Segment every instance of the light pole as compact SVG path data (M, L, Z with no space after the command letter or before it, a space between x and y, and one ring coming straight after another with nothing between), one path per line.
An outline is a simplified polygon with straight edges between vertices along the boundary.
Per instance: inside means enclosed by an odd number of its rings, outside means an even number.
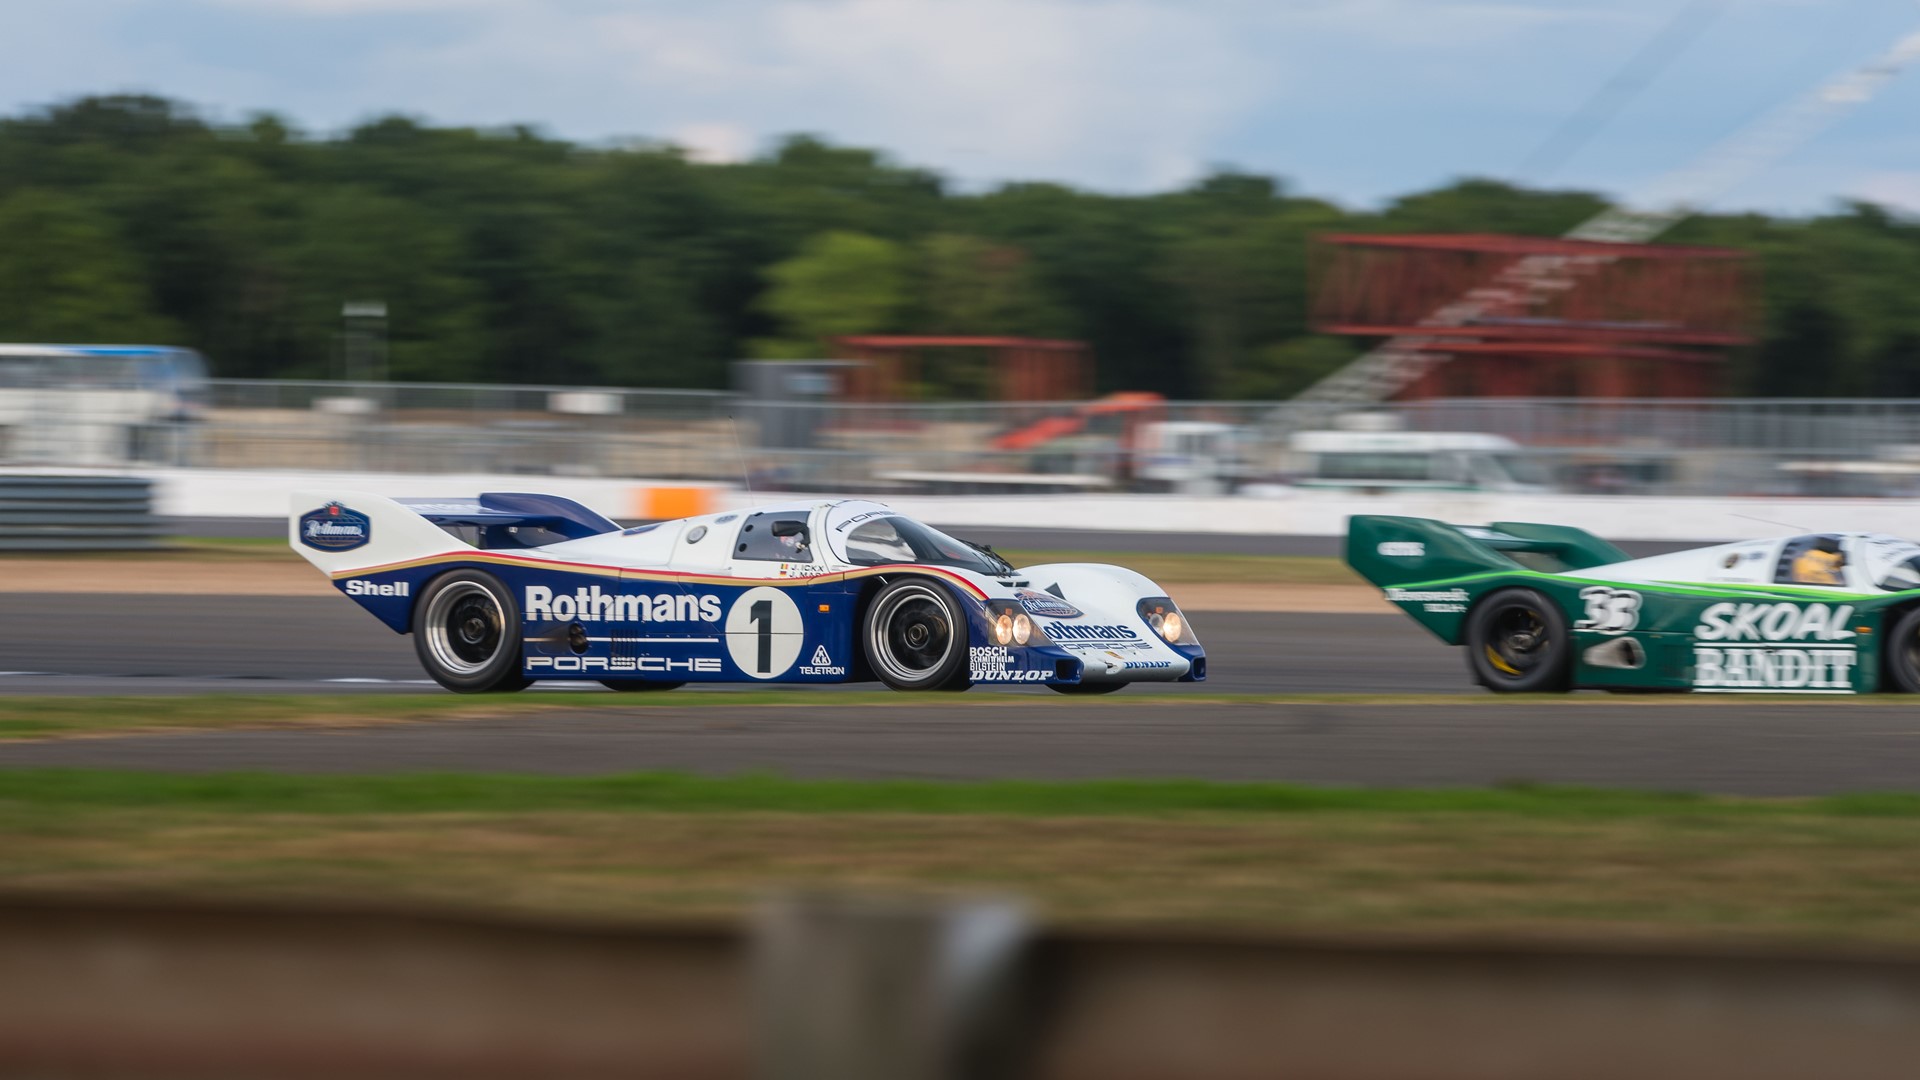
M381 300L347 301L342 306L345 375L348 381L371 382L386 382L388 377L387 350L387 305Z

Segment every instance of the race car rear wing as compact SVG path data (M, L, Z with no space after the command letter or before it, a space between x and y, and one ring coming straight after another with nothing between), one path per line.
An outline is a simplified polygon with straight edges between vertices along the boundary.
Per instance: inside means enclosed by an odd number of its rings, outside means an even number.
M472 528L478 532L473 545L484 550L536 546L525 533L533 530L547 535L538 539L539 545L620 531L620 525L579 503L554 495L527 493L484 493L474 500L401 499L395 501L444 528Z
M618 531L621 526L575 501L551 495L524 493L485 493L474 499L398 499L345 489L294 492L290 503L289 542L298 553L329 574L467 550L498 550L530 547Z
M1346 550L1346 562L1365 579L1382 587L1434 581L1490 571L1524 569L1558 573L1628 561L1630 556L1610 543L1578 528L1531 523L1499 522L1484 527L1448 524L1434 519L1359 514L1350 519Z

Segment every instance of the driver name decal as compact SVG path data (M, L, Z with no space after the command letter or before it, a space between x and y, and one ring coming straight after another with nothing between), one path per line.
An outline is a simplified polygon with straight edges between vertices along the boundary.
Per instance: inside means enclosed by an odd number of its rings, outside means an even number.
M1849 626L1853 606L1778 602L1738 603L1724 602L1706 608L1694 632L1694 690L1712 692L1853 693L1853 673L1858 661L1856 631Z

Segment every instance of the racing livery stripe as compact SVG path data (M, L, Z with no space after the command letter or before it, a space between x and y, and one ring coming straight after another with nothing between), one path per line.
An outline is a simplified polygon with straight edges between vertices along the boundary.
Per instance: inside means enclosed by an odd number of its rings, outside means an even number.
M726 586L761 585L783 588L801 587L817 583L850 580L886 574L910 572L936 576L960 586L977 599L986 600L988 595L972 582L944 568L917 564L892 564L797 578L753 578L573 563L480 551L455 552L383 565L334 572L328 576L337 581L448 563L478 563L638 580Z
M1432 590L1503 578L1529 578L1569 583L1654 589L1670 594L1703 597L1750 597L1756 593L1776 595L1783 599L1814 598L1862 601L1875 599L1898 594L1845 592L1828 587L1784 585L1767 583L1714 585L1697 583L1641 582L1591 578L1570 574L1557 574L1521 569L1504 569L1430 581L1398 584L1391 587L1407 590Z
M508 566L525 569L543 569L618 578L622 573L621 568L594 564L574 563L475 550L468 552L453 552L374 566L333 572L328 576L338 580L455 562L464 562Z

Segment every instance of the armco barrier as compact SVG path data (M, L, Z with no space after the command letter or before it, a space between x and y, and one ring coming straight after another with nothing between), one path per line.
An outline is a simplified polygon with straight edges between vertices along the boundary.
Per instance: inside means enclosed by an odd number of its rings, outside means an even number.
M918 914L893 903L776 902L749 934L729 926L599 926L478 916L283 909L0 897L0 1076L173 1077L650 1077L782 1080L1242 1080L1278 1076L1395 1080L1911 1078L1920 1059L1920 961L1906 949L1779 951L1738 944L1681 948L1397 941L1356 942L1029 930L989 911L952 903Z
M152 480L138 477L85 475L30 475L0 474L0 550L53 551L116 550L152 548L160 544L164 530L154 512Z

